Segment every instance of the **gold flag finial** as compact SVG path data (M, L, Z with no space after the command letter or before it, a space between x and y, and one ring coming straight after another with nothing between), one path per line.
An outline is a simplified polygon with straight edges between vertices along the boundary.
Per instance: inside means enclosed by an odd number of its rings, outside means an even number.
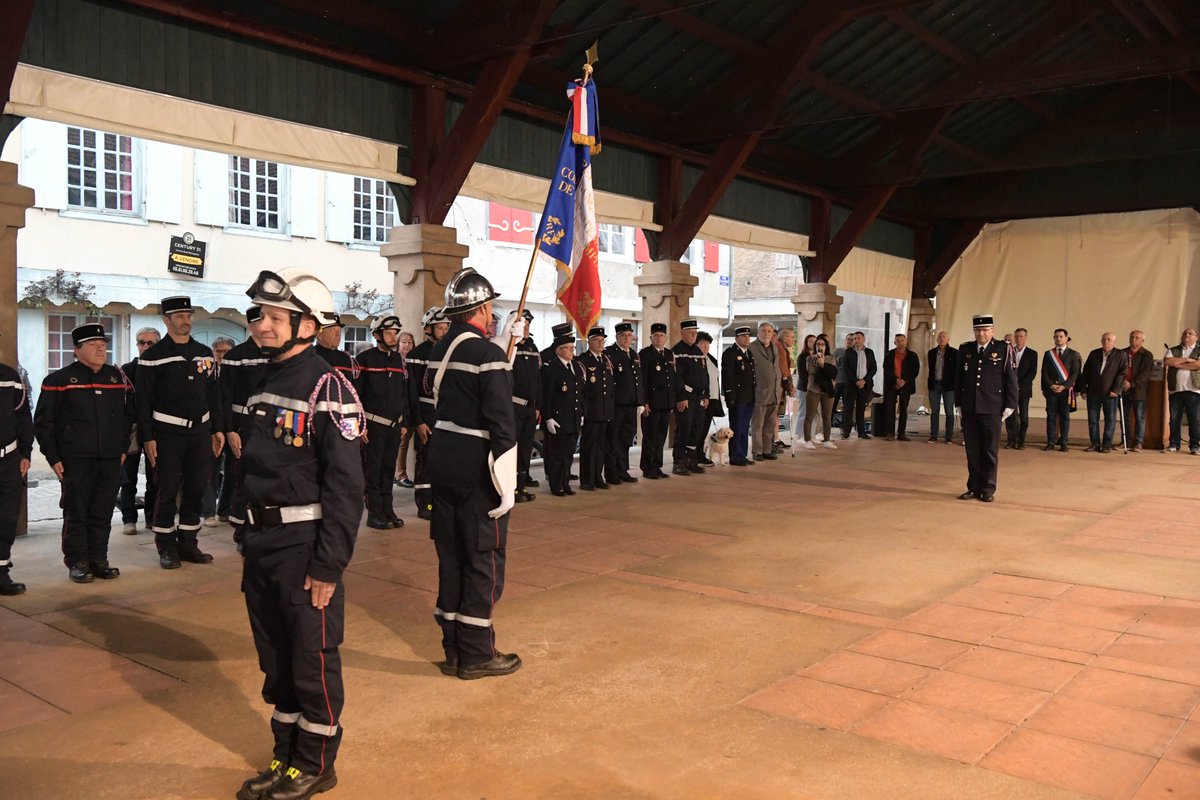
M582 84L586 85L589 81L593 72L593 64L599 60L598 49L598 39L585 51L586 61L582 68L583 72Z

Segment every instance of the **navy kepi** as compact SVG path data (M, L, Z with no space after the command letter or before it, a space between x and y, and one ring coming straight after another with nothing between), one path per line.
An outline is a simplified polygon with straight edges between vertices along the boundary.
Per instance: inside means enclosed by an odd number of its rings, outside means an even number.
M589 330L588 335L589 339L598 337L602 338L606 338L606 334L603 327L594 327Z
M102 340L107 341L108 338L102 325L98 323L87 323L74 328L71 332L73 343L76 347L86 342L96 340Z
M680 324L680 330L698 329L698 323L696 319L683 319Z
M667 325L664 323L653 323L651 326L651 333L667 333Z
M972 322L973 328L990 327L994 325L993 315L989 314L973 315Z
M615 329L615 333L619 334L633 331L633 327L632 323L628 322L622 322L616 324Z
M752 335L752 329L748 326L743 325L735 328L734 333L735 336L748 335Z
M161 304L161 311L164 316L173 313L183 311L193 311L191 300L189 296L171 296L162 299Z

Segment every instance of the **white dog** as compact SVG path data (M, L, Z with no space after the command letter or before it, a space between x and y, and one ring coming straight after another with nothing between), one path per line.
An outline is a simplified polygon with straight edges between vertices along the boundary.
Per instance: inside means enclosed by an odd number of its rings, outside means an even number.
M733 436L732 430L727 427L722 427L713 432L708 438L708 444L707 455L709 460L713 461L715 465L728 465L729 441Z

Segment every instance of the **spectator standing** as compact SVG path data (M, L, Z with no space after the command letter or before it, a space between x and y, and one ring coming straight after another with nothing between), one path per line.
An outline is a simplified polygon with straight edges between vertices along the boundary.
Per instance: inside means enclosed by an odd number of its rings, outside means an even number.
M854 347L848 350L845 355L846 371L849 380L844 395L842 422L842 439L849 439L851 426L855 427L860 439L871 439L865 428L865 412L874 394L874 378L877 368L874 352L865 346L865 334L860 331L854 333Z
M1167 369L1167 385L1169 393L1169 443L1164 452L1179 452L1182 440L1182 418L1186 413L1189 430L1189 450L1192 455L1200 455L1200 378L1195 371L1200 370L1200 348L1196 329L1188 328L1183 331L1179 345L1168 349L1164 357L1164 365Z
M403 428L403 430L397 463L396 483L405 488L413 488L414 484L407 472L408 456L414 430L411 426ZM398 338L398 351L406 364L408 354L415 346L415 340L412 332L402 331Z
M834 350L833 354L837 369L837 376L835 384L834 409L836 413L839 404L843 399L846 387L849 382L845 369L845 355L848 350L853 348L854 338L853 333L847 333L844 339L844 345Z
M928 371L927 386L930 401L931 423L929 442L936 443L939 437L940 427L940 412L944 408L946 419L944 443L953 443L955 411L954 383L958 361L958 349L949 345L949 333L944 330L938 332L936 340L937 346L929 351L927 358Z
M778 417L786 412L789 398L797 399L796 385L793 379L794 365L791 350L795 343L795 331L789 328L779 331L774 343L778 357L777 362L780 374L780 389L776 414L774 421L774 432L772 438L773 452L783 451L785 445L779 438ZM800 429L793 424L793 435ZM801 395L799 402L804 403Z
M1043 359L1041 384L1046 403L1047 444L1044 449L1048 451L1057 446L1061 452L1067 452L1070 423L1070 414L1075 408L1075 386L1082 368L1082 360L1078 352L1067 346L1070 341L1068 330L1059 327L1053 334L1054 347L1046 353Z
M1082 371L1082 392L1086 394L1090 445L1086 450L1104 453L1111 451L1116 422L1116 409L1126 368L1124 351L1115 349L1115 334L1106 331L1101 338L1101 347L1090 352ZM1100 417L1102 411L1104 418L1103 438L1100 433Z
M753 459L775 460L774 435L777 425L777 411L780 392L778 359L780 355L774 344L775 329L771 323L763 321L759 324L757 338L749 343L748 349L754 361L755 383L755 403L751 426ZM760 383L756 378L760 375L765 377Z
M1149 350L1144 348L1144 332L1135 329L1129 335L1129 346L1124 350L1126 357L1126 370L1122 385L1122 401L1126 428L1125 434L1127 447L1135 452L1142 451L1145 428L1145 403L1148 386L1153 366L1153 358Z
M118 503L122 515L123 533L127 535L137 535L137 509L136 500L139 465L142 461L141 441L135 424L126 457L121 466L121 480ZM155 473L147 459L145 465L146 486L143 498L143 512L146 530L152 530L157 491ZM160 335L156 329L148 327L138 330L135 337L139 356L159 341ZM137 357L120 368L131 386L136 386L138 359Z
M1033 389L1033 382L1037 372L1037 352L1026 346L1028 331L1022 327L1014 330L1014 359L1016 363L1019 396L1017 413L1009 417L1006 421L1007 440L1005 446L1011 449L1024 449L1029 420L1028 411Z
M907 338L905 334L896 334L894 338L895 347L886 354L885 363L883 404L885 409L886 435L888 440L910 441L906 433L909 400L915 391L920 368L919 356L907 349Z
M802 370L807 374L807 389L804 397L807 408L804 424L805 449L816 449L811 434L813 425L818 415L822 423L823 447L827 449L837 449L833 442L831 433L834 398L834 380L837 374L837 367L829 351L829 341L824 335L815 337L811 354L802 363Z
M793 443L800 441L809 442L808 432L811 426L805 425L808 405L805 395L807 391L809 382L808 359L812 355L814 343L817 337L811 334L806 336L796 359L796 374L795 383L796 399L792 422L792 435Z
M701 330L698 336L697 345L705 355L709 385L709 400L706 408L701 444L697 451L700 465L706 467L715 465L704 452L703 441L711 433L713 420L726 415L722 402L720 365L710 351L713 340L711 334Z

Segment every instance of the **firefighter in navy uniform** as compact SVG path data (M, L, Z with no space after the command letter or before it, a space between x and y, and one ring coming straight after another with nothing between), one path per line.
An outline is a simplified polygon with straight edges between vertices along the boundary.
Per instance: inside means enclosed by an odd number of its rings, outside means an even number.
M624 482L637 482L637 478L629 474L629 451L636 437L638 418L646 401L641 378L641 366L638 352L632 348L634 337L632 323L624 322L615 325L616 342L605 349L614 370L614 416L608 427L608 442L606 447L605 466L606 481L609 485Z
M961 423L968 464L967 490L958 497L963 500L978 499L984 502L992 502L996 487L999 441L1002 422L1017 409L1019 391L1014 353L1011 344L993 339L993 319L991 315L973 316L974 341L962 343L959 349L959 364L955 380L955 395L961 414Z
M324 314L333 314L332 296L320 280L298 267L277 272L262 272L247 294L263 309L258 331L264 353L271 359L260 391L248 401L252 426L243 446L243 483L247 521L244 536L243 592L264 681L262 695L274 708L270 724L274 736L273 759L262 773L246 781L236 796L241 800L302 800L335 787L337 780L334 765L342 736L339 718L344 700L339 647L343 637L345 598L342 575L352 555L362 511L363 475L359 441L364 422L353 387L310 347Z
M349 380L354 387L358 390L360 374L359 367L355 358L341 348L342 329L346 326L339 314L334 313L327 316L322 322L314 348L319 355L336 370Z
M751 327L742 325L735 328L735 344L726 349L721 358L721 386L733 436L729 443L729 463L734 466L746 466L755 463L748 458L749 432L755 401L756 379L754 361L748 349L752 334Z
M517 453L510 370L505 350L485 338L496 293L485 277L468 268L457 273L447 284L445 314L452 322L448 332L432 349L430 361L437 414L437 435L430 440L427 466L433 489L433 516L430 528L439 559L439 587L434 616L441 630L445 660L438 665L444 674L471 679L511 674L521 667L519 655L497 652L492 616L503 589L509 512L515 504ZM507 336L519 339L523 334L523 319L510 323Z
M12 567L11 550L16 534L16 527L30 463L34 438L34 430L28 395L25 384L17 370L5 364L0 364L0 595L10 596L22 594L26 589L25 584L12 581L10 573Z
M574 329L573 323L567 322L555 324L551 328L551 336L552 340L550 345L541 351L541 359L543 364L550 361L554 357L556 349L553 342L566 334L570 334L574 337L573 333Z
M649 479L658 479L670 477L662 470L663 454L671 415L675 411L677 400L677 381L673 352L665 347L667 338L667 325L655 322L651 327L651 344L640 351L639 356L646 399L643 407L641 469L644 476Z
M422 318L425 340L410 351L407 358L409 393L408 401L409 413L409 423L415 431L414 498L419 518L429 520L432 516L432 490L425 468L428 444L432 436L437 417L430 380L427 376L431 353L436 342L444 336L449 326L440 308L435 306L428 309Z
M696 343L700 331L696 319L685 319L680 323L681 339L672 348L675 362L677 381L677 392L675 412L675 439L673 451L673 474L682 475L705 472L704 468L699 465L700 449L705 433L706 410L708 402L708 377L706 356Z
M552 495L560 497L576 494L570 487L571 469L580 430L583 411L584 380L574 356L576 338L570 329L570 323L565 323L568 327L567 332L558 334L552 344L553 351L549 359L544 361L541 374L542 392L541 406L544 453L544 468Z
M367 435L364 453L364 466L366 489L367 526L374 529L391 529L403 527L403 521L398 518L393 505L393 490L395 467L404 430L409 414L409 398L408 375L403 357L397 350L398 337L402 326L398 317L391 315L381 319L373 331L377 344L371 350L361 353L357 359L359 370L359 394L367 421Z
M62 548L70 579L78 584L119 577L119 570L108 563L108 548L111 520L121 476L120 467L129 442L134 420L130 387L122 371L107 362L107 337L101 324L88 323L71 330L76 362L49 374L43 382L34 418L37 438L42 451L62 485Z
M249 398L256 393L265 377L269 360L263 352L257 337L258 324L261 318L261 307L251 305L246 312L249 339L231 348L222 361L219 376L226 444L233 456L232 463L234 489L230 518L234 531L234 541L241 547L245 522L245 501L242 495L242 451L251 421L246 404Z
M523 312L521 341L515 347L512 369L513 399L518 451L516 503L533 501L537 497L526 488L537 483L530 483L529 471L540 402L540 373L542 362L540 354L529 332L529 326L533 319L532 313L527 308ZM500 331L501 338L507 340L506 332Z
M576 358L576 363L581 367L584 378L582 407L583 413L580 453L580 488L585 491L610 488L603 476L608 438L608 430L614 415L614 366L604 350L606 336L603 327L593 327L588 334L588 350Z
M153 528L162 569L179 569L182 561L201 564L211 563L213 557L201 551L197 541L202 501L214 460L224 446L220 394L212 350L191 338L192 304L187 296L165 297L160 305L168 334L140 356L136 388L137 422L144 452L154 470L158 489ZM176 522L176 496L179 500Z

